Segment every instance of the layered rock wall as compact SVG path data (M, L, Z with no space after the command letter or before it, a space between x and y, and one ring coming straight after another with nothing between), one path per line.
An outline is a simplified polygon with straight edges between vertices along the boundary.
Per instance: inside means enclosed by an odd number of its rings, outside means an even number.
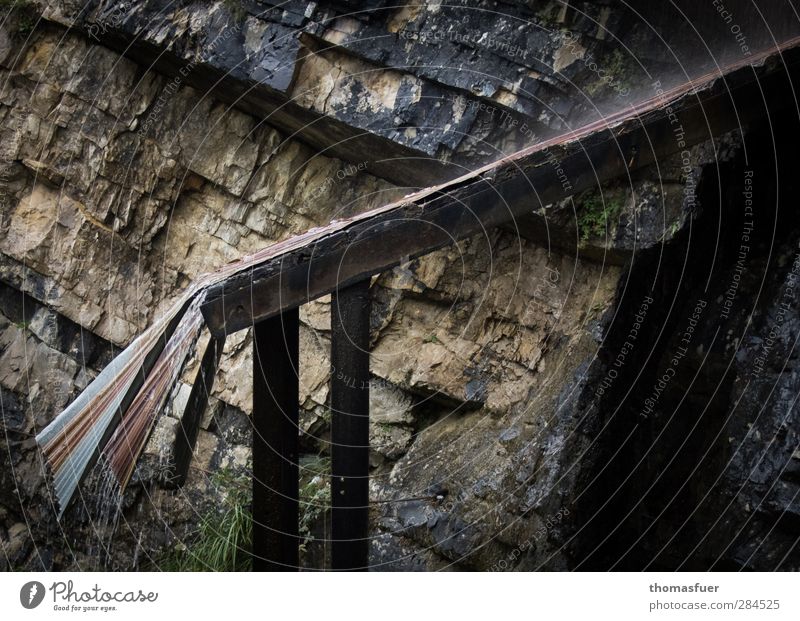
M113 539L77 506L61 526L54 519L33 437L123 347L201 273L295 233L388 202L415 188L507 153L635 98L637 84L652 95L651 77L669 82L698 41L675 31L673 45L654 46L644 22L612 3L489 3L463 7L434 2L401 10L382 3L181 2L173 5L64 1L15 15L0 32L0 281L0 388L3 434L0 457L0 562L15 568L142 568L180 547L205 513L224 499L213 472L249 472L252 347L248 330L230 336L185 486L176 490L164 479L191 371L158 422L129 492ZM693 306L670 261L685 261L698 223L708 233L724 226L713 219L720 168L740 166L742 134L735 131L593 192L570 198L551 221L553 234L574 239L578 255L526 239L514 228L488 231L373 279L371 430L372 566L381 569L563 569L611 566L628 544L606 535L629 518L636 533L648 533L647 518L665 508L657 503L622 504L603 510L633 461L640 459L659 430L657 416L638 421L638 401L614 416L633 375L598 395L634 317L645 303L651 326ZM301 308L301 404L304 457L328 453L329 301L324 299ZM761 482L746 496L734 496L760 454L755 446L730 454L734 464L720 496L757 514L753 528L762 534L796 516L794 438L788 426ZM752 380L745 367L757 356L760 341L744 339L733 364L709 333L697 338L692 365L716 346L738 370L724 390L749 382L768 395L767 374ZM630 359L626 372L646 368L645 391L669 348L654 331ZM757 432L767 435L791 410L792 371L769 367L782 395ZM632 499L648 498L647 484L669 462L676 443L666 443L627 492ZM692 559L702 568L741 522L735 520ZM769 290L778 292L791 275L787 237ZM718 437L744 437L752 417L738 412ZM750 567L746 542L723 554L722 566ZM757 317L765 323L775 311L776 292L759 303ZM678 512L660 521L664 541L684 517ZM736 266L734 252L720 259L721 283ZM631 448L615 461L616 440L634 433ZM672 568L693 551L688 548L658 562ZM629 565L660 555L648 542ZM304 562L319 564L325 553L309 548ZM673 18L660 10L644 16L658 24ZM707 40L725 49L729 38L725 32ZM744 331L748 319L741 312L731 333ZM716 32L713 14L695 22ZM723 420L729 402L713 401ZM691 487L695 496L707 488L704 479ZM703 293L709 304L725 296ZM766 252L758 265L772 266Z

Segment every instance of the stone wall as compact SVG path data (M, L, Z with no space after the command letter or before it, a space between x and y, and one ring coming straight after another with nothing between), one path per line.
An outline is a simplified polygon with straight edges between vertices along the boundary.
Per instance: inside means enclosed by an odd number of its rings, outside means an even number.
M96 545L63 546L46 504L24 513L14 493L15 480L24 474L23 500L41 497L42 471L30 438L74 396L118 348L130 342L194 277L241 255L318 224L387 202L404 192L369 174L369 167L327 158L247 115L181 83L143 69L106 48L52 25L37 31L4 70L0 115L8 173L3 177L2 276L6 284L2 388L14 416L6 426L22 443L8 443L17 474L4 478L5 530L23 543L14 566L90 567L98 562ZM619 269L562 258L508 232L496 231L400 267L376 280L372 368L374 496L383 500L428 494L430 462L417 469L407 465L475 428L482 458L454 474L453 493L470 487L487 455L498 461L496 487L522 457L495 457L496 435L524 428L519 444L537 455L548 443L531 439L548 425L544 416L573 372L574 355L589 356L596 343L589 328L611 302ZM196 522L199 511L215 502L209 474L219 468L248 469L252 383L250 335L245 331L229 338L211 405L203 423L187 486L177 492L166 488L161 478L177 423L171 406L158 423L126 501L125 516L112 542L114 567L134 567L175 544ZM326 453L329 332L327 299L303 308L301 342L301 396L305 450ZM39 321L14 311L25 291L28 309L50 316L54 334L43 334ZM58 347L75 330L105 353L88 357L83 346ZM89 532L85 516L74 515L66 538ZM397 538L391 515L380 519L382 537ZM460 520L477 516L485 499L464 515ZM20 527L32 515L40 518L38 527ZM175 397L179 405L189 390L185 383Z
M15 434L5 455L19 469L16 475L3 468L4 523L14 524L23 518L22 507L42 483L42 472L30 438L67 404L104 364L157 316L192 279L242 255L318 224L387 202L400 194L389 184L371 175L365 167L325 157L271 128L184 85L173 87L167 78L146 71L108 49L56 27L42 28L6 59L0 78L0 137L3 146L2 209L0 216L0 272L3 282L2 387L7 429ZM229 444L216 420L245 422L251 396L249 336L245 333L229 341L215 404L200 436L195 467L245 466L250 443L244 431ZM149 452L158 455L175 432L175 419L166 418L158 424ZM62 568L79 561L57 545L46 558ZM15 497L16 478L22 476L29 486L22 498ZM313 351L304 351L304 366L313 367ZM14 561L15 566L39 559L25 556Z
M164 480L181 405L187 397L192 368L160 418L130 487L112 539L110 525L96 524L77 505L62 524L55 523L33 437L126 344L203 272L305 229L397 199L413 188L516 149L601 110L585 102L614 104L640 76L618 54L622 32L651 70L668 65L640 29L605 3L485 3L507 16L489 23L476 11L455 11L431 1L424 8L389 10L381 3L287 3L279 10L267 2L182 3L156 20L160 3L135 3L122 13L107 2L49 2L32 33L16 18L0 31L0 282L0 394L3 433L0 444L0 562L15 568L143 568L179 547L205 513L225 499L213 472L249 472L252 347L248 330L229 337L186 485L176 490ZM584 529L621 471L611 469L599 492L582 493L616 444L602 433L615 410L611 401L598 402L596 390L617 352L616 329L641 305L647 269L687 250L693 224L709 210L686 199L687 185L713 184L718 165L739 156L742 136L735 132L602 189L570 198L550 223L554 235L578 240L578 255L527 240L512 229L491 230L372 279L371 497L374 501L371 564L378 569L570 569L579 564L617 514L607 514ZM301 366L302 446L306 457L328 454L329 305L327 298L301 308ZM482 38L442 36L453 22ZM601 79L587 57L612 70L613 83ZM793 507L788 486L770 509ZM325 553L310 548L304 562L319 565ZM669 303L669 281L653 307ZM597 201L614 216L598 221ZM745 478L742 464L728 491ZM730 557L747 565L738 547ZM519 29L516 18L538 27Z

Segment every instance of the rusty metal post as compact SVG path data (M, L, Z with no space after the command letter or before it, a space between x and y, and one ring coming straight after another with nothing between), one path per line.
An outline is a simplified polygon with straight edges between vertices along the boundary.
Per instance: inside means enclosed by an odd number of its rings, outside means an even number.
M298 375L299 333L299 311L295 308L255 324L253 335L253 569L257 571L296 571L299 563L298 507L299 493L298 442L299 388Z
M366 570L368 566L368 524L369 512L368 501L369 435L369 321L370 317L369 280L365 280L338 291L331 298L331 353L332 375L331 381L332 505L331 527L332 545L332 569L337 570Z

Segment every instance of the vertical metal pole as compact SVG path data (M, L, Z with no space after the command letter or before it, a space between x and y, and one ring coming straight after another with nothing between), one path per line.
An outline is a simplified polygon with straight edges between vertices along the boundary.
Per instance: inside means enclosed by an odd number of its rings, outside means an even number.
M299 328L299 312L296 308L255 324L253 335L253 523L253 569L257 571L296 571L299 563L298 508L299 489L298 448L299 383L298 378Z
M369 510L368 501L369 435L369 319L370 315L369 280L365 280L338 291L332 296L331 311L332 376L331 380L332 504L331 530L332 542L332 569L337 570L366 570L368 566L368 526Z

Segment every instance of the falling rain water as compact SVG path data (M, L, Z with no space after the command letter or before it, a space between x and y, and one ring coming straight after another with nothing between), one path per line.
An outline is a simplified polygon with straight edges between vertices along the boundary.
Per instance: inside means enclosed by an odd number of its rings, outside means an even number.
M118 525L122 507L122 489L116 476L105 460L101 457L98 461L92 476L94 480L93 490L94 500L94 509L90 516L96 539L92 543L89 549L89 555L95 562L95 570L107 569L111 559L110 547Z

